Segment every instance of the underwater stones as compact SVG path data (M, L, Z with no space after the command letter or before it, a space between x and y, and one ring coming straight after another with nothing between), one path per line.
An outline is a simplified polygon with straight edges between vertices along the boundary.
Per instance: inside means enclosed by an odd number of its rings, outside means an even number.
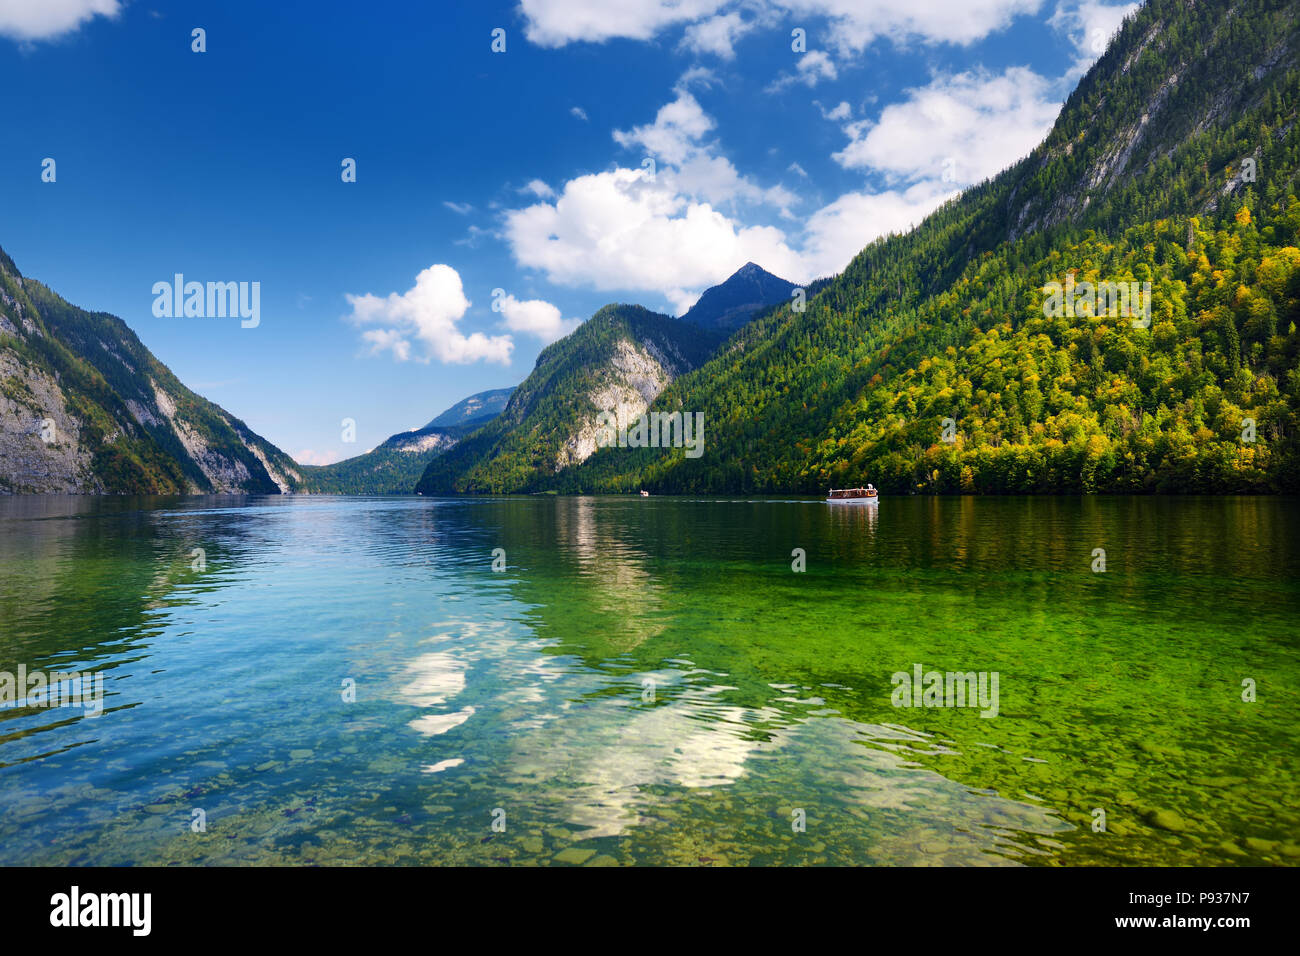
M577 865L581 865L594 856L596 851L589 849L570 847L557 853L552 859L557 862Z
M1165 809L1148 812L1145 818L1151 825L1170 832L1182 833L1192 829L1191 825L1175 811Z
M1173 756L1177 754L1177 751L1165 745L1157 743L1148 740L1144 740L1138 743L1138 748L1145 753L1158 756Z
M607 855L597 855L586 864L590 867L619 866L618 862L614 857Z
M1191 778L1189 782L1197 786L1219 789L1228 789L1242 786L1246 783L1242 778L1233 776L1199 776Z
M539 855L543 852L544 844L542 838L535 836L527 836L522 839L520 844L523 852L533 855Z

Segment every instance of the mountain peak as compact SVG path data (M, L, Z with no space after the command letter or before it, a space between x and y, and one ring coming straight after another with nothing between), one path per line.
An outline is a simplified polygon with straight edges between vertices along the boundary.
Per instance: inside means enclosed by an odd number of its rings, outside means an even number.
M750 260L722 283L705 291L696 303L681 319L710 330L729 333L747 323L757 312L788 299L795 288L794 284L767 271Z

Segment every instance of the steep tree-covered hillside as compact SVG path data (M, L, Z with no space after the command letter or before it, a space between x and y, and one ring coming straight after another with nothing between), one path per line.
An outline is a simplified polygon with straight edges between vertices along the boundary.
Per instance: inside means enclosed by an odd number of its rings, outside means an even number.
M0 252L0 461L0 492L131 493L165 494L207 492L279 493L297 490L301 479L293 460L251 431L243 422L183 386L118 317L78 309L35 280L23 276L8 256Z
M431 462L416 488L420 494L500 493L550 480L554 474L587 459L597 448L595 421L600 412L620 408L624 414L639 415L671 381L705 361L720 339L691 324L632 305L608 305L571 334L542 351L530 376L514 391L503 414Z

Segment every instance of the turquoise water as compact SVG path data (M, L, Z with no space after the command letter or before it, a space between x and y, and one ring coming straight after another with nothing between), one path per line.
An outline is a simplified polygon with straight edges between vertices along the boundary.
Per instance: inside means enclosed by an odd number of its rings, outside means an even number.
M0 864L869 864L892 865L1283 864L1297 863L1300 505L1287 499L886 498L877 509L798 501L536 497L532 499L209 498L168 499L0 499L0 670L93 671L104 676L104 712L29 706L0 709ZM931 670L998 674L997 716L969 707L894 707L892 674ZM793 549L803 549L806 571L792 571Z

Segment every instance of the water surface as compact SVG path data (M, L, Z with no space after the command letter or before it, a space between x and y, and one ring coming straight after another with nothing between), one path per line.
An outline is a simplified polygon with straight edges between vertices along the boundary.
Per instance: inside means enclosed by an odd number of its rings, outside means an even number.
M0 668L102 672L105 713L26 706L0 710L0 864L867 864L888 865L1293 864L1297 862L1300 507L1292 499L1016 498L886 498L877 510L809 501L568 498L476 499L210 497L159 499L0 498ZM984 719L977 708L895 708L891 674L923 670L999 673L998 716ZM804 550L806 571L792 571L793 549Z

